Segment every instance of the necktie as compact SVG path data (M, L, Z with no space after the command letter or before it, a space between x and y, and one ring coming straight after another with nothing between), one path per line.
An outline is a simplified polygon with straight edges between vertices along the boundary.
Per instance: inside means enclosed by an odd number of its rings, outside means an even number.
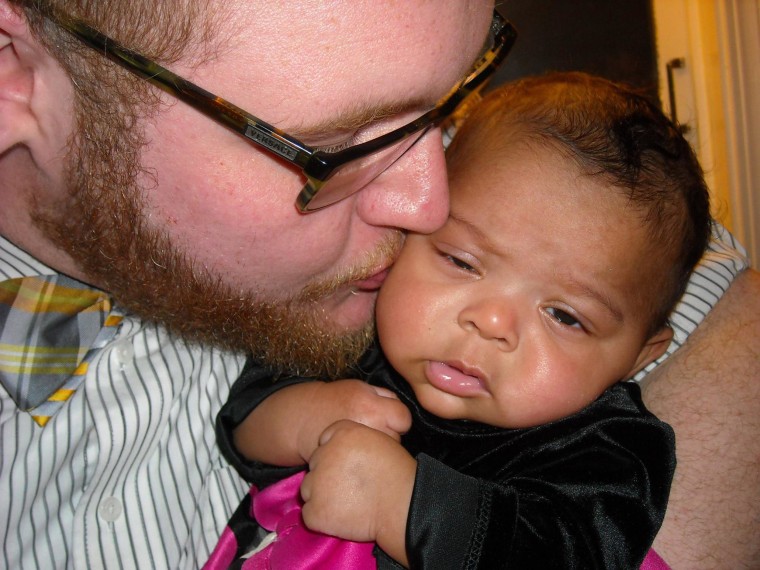
M105 293L63 275L44 275L0 281L0 381L21 410L28 411L39 425L44 426L52 416L71 396L84 379L89 362L88 356L111 340L122 317L110 314L112 309L111 301Z

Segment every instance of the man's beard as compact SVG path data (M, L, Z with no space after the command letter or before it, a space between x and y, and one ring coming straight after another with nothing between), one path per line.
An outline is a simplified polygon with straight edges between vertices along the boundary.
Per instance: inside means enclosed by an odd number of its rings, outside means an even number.
M162 324L172 333L187 340L232 350L250 352L254 358L280 369L308 375L339 376L357 361L375 335L372 321L358 330L339 330L319 303L340 287L366 277L383 260L395 258L403 239L400 232L395 233L358 267L327 282L314 283L290 299L273 302L257 298L255 292L236 289L224 282L222 275L212 275L173 245L167 234L147 225L142 192L135 182L142 173L138 157L142 141L135 128L127 124L114 128L111 115L104 118L102 110L91 108L80 123L80 134L71 153L68 195L61 205L37 204L35 220L53 242L70 255L94 284L108 291L122 307L144 319Z

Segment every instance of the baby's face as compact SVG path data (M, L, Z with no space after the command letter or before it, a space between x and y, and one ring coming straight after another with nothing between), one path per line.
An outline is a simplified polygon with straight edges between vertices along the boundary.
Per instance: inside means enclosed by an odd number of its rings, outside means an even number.
M486 151L464 164L456 162L450 173L451 215L445 226L431 235L411 235L381 291L376 311L381 344L394 368L408 380L424 408L440 417L472 420L502 427L528 427L569 415L589 404L614 382L630 376L661 354L669 341L669 331L647 341L644 302L636 290L654 275L646 253L646 232L619 192L605 187L603 179L580 175L575 165L553 149L515 145L496 159Z

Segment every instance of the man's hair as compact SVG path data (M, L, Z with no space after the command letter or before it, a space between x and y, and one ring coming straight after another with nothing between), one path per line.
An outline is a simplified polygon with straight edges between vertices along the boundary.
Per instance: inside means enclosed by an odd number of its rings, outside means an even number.
M61 64L70 76L74 87L75 105L74 110L79 127L77 131L82 132L84 123L92 122L96 114L109 119L102 121L117 134L131 129L142 118L150 115L158 108L159 91L90 48L53 23L46 16L80 20L126 47L162 64L169 65L183 58L192 65L204 62L212 58L223 45L218 33L225 16L220 9L209 10L209 0L9 0L23 11L35 36ZM134 143L140 144L136 131Z
M9 0L23 9L34 31L53 52L62 57L71 44L64 33L45 20L45 15L55 15L60 18L78 19L144 56L167 63L176 61L181 57L200 49L204 49L222 17L211 19L212 11L208 9L208 0Z
M575 162L583 174L601 177L623 193L639 212L652 240L652 261L663 274L658 283L642 283L650 314L650 335L667 324L668 316L685 290L691 272L703 254L710 240L711 226L708 190L696 155L680 129L648 98L629 86L579 72L566 72L526 78L499 86L485 96L483 102L467 117L450 150L456 152L457 139L471 124L480 134L485 130L506 137L518 136L557 148Z

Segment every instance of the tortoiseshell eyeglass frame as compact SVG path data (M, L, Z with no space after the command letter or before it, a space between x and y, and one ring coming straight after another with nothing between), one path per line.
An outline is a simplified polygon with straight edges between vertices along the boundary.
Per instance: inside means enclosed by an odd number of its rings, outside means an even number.
M307 179L296 200L296 208L303 214L334 204L360 190L389 167L428 131L450 116L470 94L482 88L513 46L516 36L515 27L494 10L487 47L467 75L444 96L434 107L411 122L375 138L335 152L327 152L306 144L222 98L179 76L151 60L125 47L81 21L63 16L47 14L48 19L87 45L119 65L156 86L266 151L298 167ZM360 172L364 165L356 162L381 152L386 151L381 159L366 161L369 175L362 174L358 184L335 184L335 191L330 191L331 181L341 179L335 175L352 163L355 167L354 172Z

